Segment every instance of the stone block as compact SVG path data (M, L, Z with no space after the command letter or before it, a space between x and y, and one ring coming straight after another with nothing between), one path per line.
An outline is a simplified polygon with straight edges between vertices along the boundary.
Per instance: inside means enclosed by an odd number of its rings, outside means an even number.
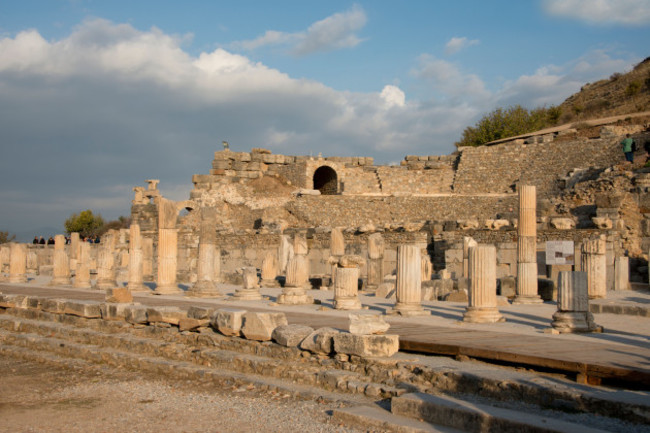
M86 318L100 318L101 316L100 304L96 302L90 301L67 301L65 304L64 313L66 314L78 316Z
M195 331L200 328L204 328L210 325L210 320L206 318L207 319L199 319L187 317L183 317L178 321L179 331Z
M573 219L569 218L552 218L550 222L551 227L558 230L570 230L575 229L575 222Z
M333 344L333 336L341 332L333 328L325 327L316 330L303 339L299 346L303 350L307 350L313 353L328 355L332 353L334 349Z
M517 249L507 249L501 248L497 250L497 264L509 264L517 262Z
M383 334L390 328L390 324L385 321L383 316L375 314L357 314L353 313L349 315L349 332L352 334L364 335L377 334Z
M227 336L240 336L244 314L248 311L240 309L218 309L211 316L210 322L212 327L221 333Z
M508 276L497 279L497 294L509 298L514 298L516 295L516 278L512 276Z
M124 310L124 318L126 322L134 324L144 324L148 322L147 315L147 307L139 305L135 305L133 306L127 306Z
M395 282L385 282L380 284L375 292L375 297L380 298L391 299L395 298L396 295Z
M246 339L261 341L269 341L272 337L273 330L279 326L288 324L286 317L284 313L254 312L246 312L243 316L241 332Z
M106 296L105 301L111 303L129 303L133 302L133 297L131 291L127 288L112 288L106 290Z
M461 249L447 249L445 252L445 263L448 264L456 262L461 262L462 264L463 258L463 250Z
M43 299L41 305L41 309L46 312L59 314L63 314L65 311L65 303L68 301L65 299L58 299L55 298L51 299ZM0 305L1 307L1 302Z
M26 308L26 295L10 294L4 294L0 296L0 307L7 308Z
M127 308L133 307L135 304L113 303L103 303L100 307L102 319L107 320L115 320L122 321L126 320L126 312ZM141 323L146 323L146 314L145 317L145 322Z
M399 351L399 335L362 335L347 333L340 333L333 336L334 350L337 353L359 356L363 358L374 357L390 357Z
M444 301L453 302L462 302L467 303L468 301L468 295L466 290L458 290L460 291L455 291L450 293L443 298Z
M314 332L314 329L305 325L282 325L275 328L272 333L272 340L283 346L290 347L298 347L305 338Z
M187 317L194 319L210 319L215 310L214 308L193 306L190 306L187 312Z
M147 316L147 321L151 323L160 322L167 323L178 326L180 320L187 317L187 313L183 310L177 307L169 306L160 306L158 307L149 307L146 312Z

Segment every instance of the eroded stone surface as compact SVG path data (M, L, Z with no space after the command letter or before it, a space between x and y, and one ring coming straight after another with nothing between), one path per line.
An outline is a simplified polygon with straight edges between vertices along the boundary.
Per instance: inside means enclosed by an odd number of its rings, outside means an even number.
M328 355L332 353L334 349L333 344L333 336L341 332L335 328L325 327L316 330L303 339L299 346L302 350L307 350L313 353Z
M283 346L292 347L296 347L308 336L315 330L307 325L282 325L275 328L272 333L272 340Z
M375 314L349 314L350 323L349 326L349 332L353 334L363 335L376 334L383 334L390 328L390 324L385 321L383 316Z
M287 319L284 313L252 312L246 312L243 317L243 321L241 331L244 337L251 340L264 341L271 341L273 331L279 326L288 324Z
M347 333L340 333L333 336L334 350L337 353L341 353L349 355L354 355L362 357L390 357L399 351L399 335L362 335Z
M228 336L240 336L244 314L248 311L240 309L218 309L211 317L211 326L216 329L221 333Z

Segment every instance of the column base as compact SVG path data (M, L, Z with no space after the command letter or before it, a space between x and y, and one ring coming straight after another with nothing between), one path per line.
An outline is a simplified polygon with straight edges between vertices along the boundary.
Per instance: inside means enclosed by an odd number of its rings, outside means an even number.
M184 292L176 285L171 285L169 286L158 286L154 289L153 294L157 295L178 294L183 294Z
M263 298L261 294L258 290L252 289L239 289L228 299L235 301L251 301L262 300Z
M313 304L313 297L307 295L305 289L301 287L285 287L282 292L278 297L276 301L278 304L291 305L296 305Z
M423 309L421 305L413 305L403 304L397 303L394 308L386 311L386 315L399 315L405 317L430 316L431 312Z
M463 317L463 322L472 323L490 323L505 322L506 320L499 312L498 308L494 307L467 307Z
M215 297L223 295L217 288L213 281L205 280L203 281L199 281L196 283L186 291L186 296L195 297Z
M266 280L262 279L260 283L261 286L264 287L276 288L280 286L280 283L275 279L270 280Z
M357 310L362 309L362 305L358 297L352 298L340 298L334 300L333 305L335 309L348 310Z
M512 304L539 304L544 302L539 295L518 295L513 299Z
M551 324L554 330L560 333L583 333L594 332L598 333L603 331L603 328L594 323L593 315L589 312L569 312L557 311L553 316L553 321Z

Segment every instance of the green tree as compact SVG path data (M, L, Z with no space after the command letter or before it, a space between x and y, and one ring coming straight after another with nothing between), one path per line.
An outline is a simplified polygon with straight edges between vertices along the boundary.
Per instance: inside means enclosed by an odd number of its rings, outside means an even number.
M16 236L13 234L11 234L7 231L0 231L0 244L12 242L15 240Z
M130 227L131 219L130 217L121 216L116 220L108 221L101 227L98 233L101 236L109 230L114 229L116 230L128 228Z
M94 215L91 210L86 210L79 213L72 214L64 223L66 233L78 232L82 238L85 237L97 235L104 224L104 221L100 214Z

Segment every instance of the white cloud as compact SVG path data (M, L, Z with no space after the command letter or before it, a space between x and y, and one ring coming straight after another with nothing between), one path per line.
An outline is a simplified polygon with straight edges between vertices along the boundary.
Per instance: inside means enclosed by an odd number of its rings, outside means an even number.
M454 54L467 47L479 44L479 40L473 39L475 40L470 40L465 37L452 37L445 46L445 53L448 55Z
M383 89L380 95L383 99L386 107L394 107L392 106L403 107L405 104L405 95L403 91L399 87L392 85L386 85Z
M475 74L464 73L456 64L440 59L428 54L422 54L418 60L418 66L411 71L412 75L422 80L426 81L437 94L440 98L456 100L460 98L465 98L471 101L481 101L491 95L486 89L484 82Z
M354 5L350 10L332 15L311 25L304 32L289 33L273 30L269 30L263 35L253 40L234 42L231 46L237 49L251 50L270 45L283 45L288 46L291 53L297 56L301 56L346 48L351 48L359 44L362 40L356 33L366 25L367 18L363 8Z
M650 0L545 0L543 4L545 11L551 15L576 19L590 23L599 24L615 24L627 26L645 25L646 26L650 24Z

